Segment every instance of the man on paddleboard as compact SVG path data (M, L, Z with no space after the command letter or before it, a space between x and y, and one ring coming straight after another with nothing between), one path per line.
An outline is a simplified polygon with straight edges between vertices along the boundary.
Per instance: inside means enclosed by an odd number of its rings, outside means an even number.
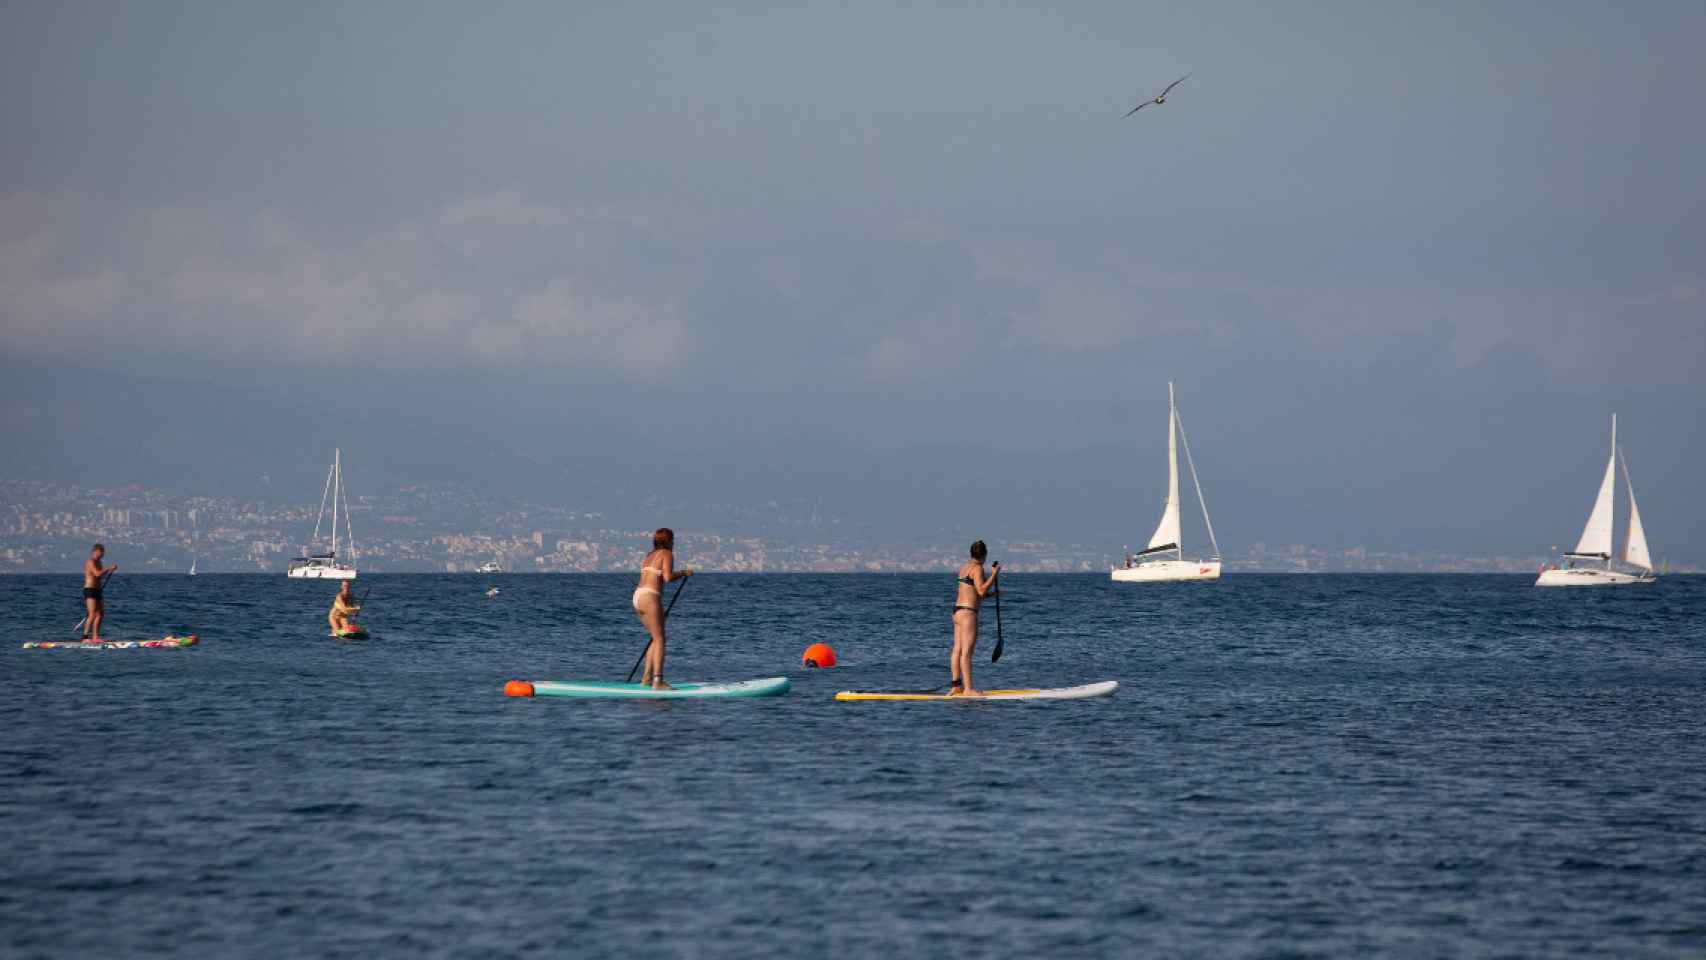
M328 616L333 636L337 636L344 633L360 630L354 619L361 609L359 602L352 596L351 581L344 580L338 592Z
M118 570L116 564L109 567L102 567L101 562L104 557L104 544L97 543L92 546L90 557L83 566L83 594L86 610L82 640L86 642L100 642L105 610L103 593L104 577Z

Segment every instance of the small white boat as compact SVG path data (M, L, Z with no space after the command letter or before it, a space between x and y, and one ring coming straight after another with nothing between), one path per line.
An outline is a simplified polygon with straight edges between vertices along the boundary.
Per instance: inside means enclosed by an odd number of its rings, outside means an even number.
M1111 568L1111 579L1118 582L1216 581L1221 575L1221 555L1179 415L1174 394L1174 386L1170 381L1168 444L1169 485L1161 519L1145 549L1126 558L1125 566ZM1181 440L1213 550L1212 558L1204 560L1186 560L1182 547L1177 459L1178 444Z
M476 572L486 574L495 574L503 572L503 566L497 561L488 561L478 567Z
M357 572L354 562L356 553L341 470L341 450L335 450L313 537L315 544L319 541L321 524L325 516L327 501L329 496L332 512L330 549L323 553L309 553L295 558L286 572L289 578L344 580L356 580ZM349 555L348 560L340 560L338 550L340 502L341 503Z
M1616 414L1612 418L1611 453L1595 503L1583 532L1574 550L1565 553L1559 563L1541 570L1535 585L1549 587L1617 585L1653 582L1656 578L1625 459L1616 439ZM1621 560L1628 570L1615 568L1612 552L1614 536L1616 469L1621 463L1624 479L1628 490L1630 519Z

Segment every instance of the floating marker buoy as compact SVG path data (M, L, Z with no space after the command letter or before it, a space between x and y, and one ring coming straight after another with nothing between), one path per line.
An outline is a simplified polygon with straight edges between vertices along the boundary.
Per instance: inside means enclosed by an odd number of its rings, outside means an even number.
M803 666L810 668L825 668L834 667L836 663L836 656L834 651L829 645L822 643L814 643L805 650L802 658Z
M505 684L504 692L506 696L515 697L533 697L535 693L533 684L520 680L511 680Z

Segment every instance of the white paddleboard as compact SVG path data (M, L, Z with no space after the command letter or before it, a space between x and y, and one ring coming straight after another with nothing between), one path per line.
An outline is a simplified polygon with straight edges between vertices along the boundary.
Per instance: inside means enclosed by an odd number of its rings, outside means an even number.
M1118 688L1118 681L1104 681L1074 687L1041 689L998 689L986 690L977 695L951 695L945 692L892 690L888 691L843 691L836 694L837 701L981 701L992 700L1015 701L1066 700L1108 697Z

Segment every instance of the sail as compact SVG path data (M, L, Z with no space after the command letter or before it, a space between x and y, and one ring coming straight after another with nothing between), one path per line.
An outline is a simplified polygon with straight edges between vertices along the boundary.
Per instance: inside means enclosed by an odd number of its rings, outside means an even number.
M1615 468L1616 464L1615 419L1614 414L1612 431L1613 443L1613 452L1610 458L1591 514L1573 553L1577 555L1610 557L1612 550L1613 539Z
M1626 563L1649 570L1653 569L1647 542L1636 503L1632 484L1625 459L1622 464L1629 495L1629 508L1630 518L1623 558ZM1618 458L1623 459L1620 450Z
M1177 460L1176 417L1173 396L1173 385L1169 383L1169 411L1168 448L1169 482L1167 498L1161 519L1144 552L1178 547L1180 540L1180 515Z

